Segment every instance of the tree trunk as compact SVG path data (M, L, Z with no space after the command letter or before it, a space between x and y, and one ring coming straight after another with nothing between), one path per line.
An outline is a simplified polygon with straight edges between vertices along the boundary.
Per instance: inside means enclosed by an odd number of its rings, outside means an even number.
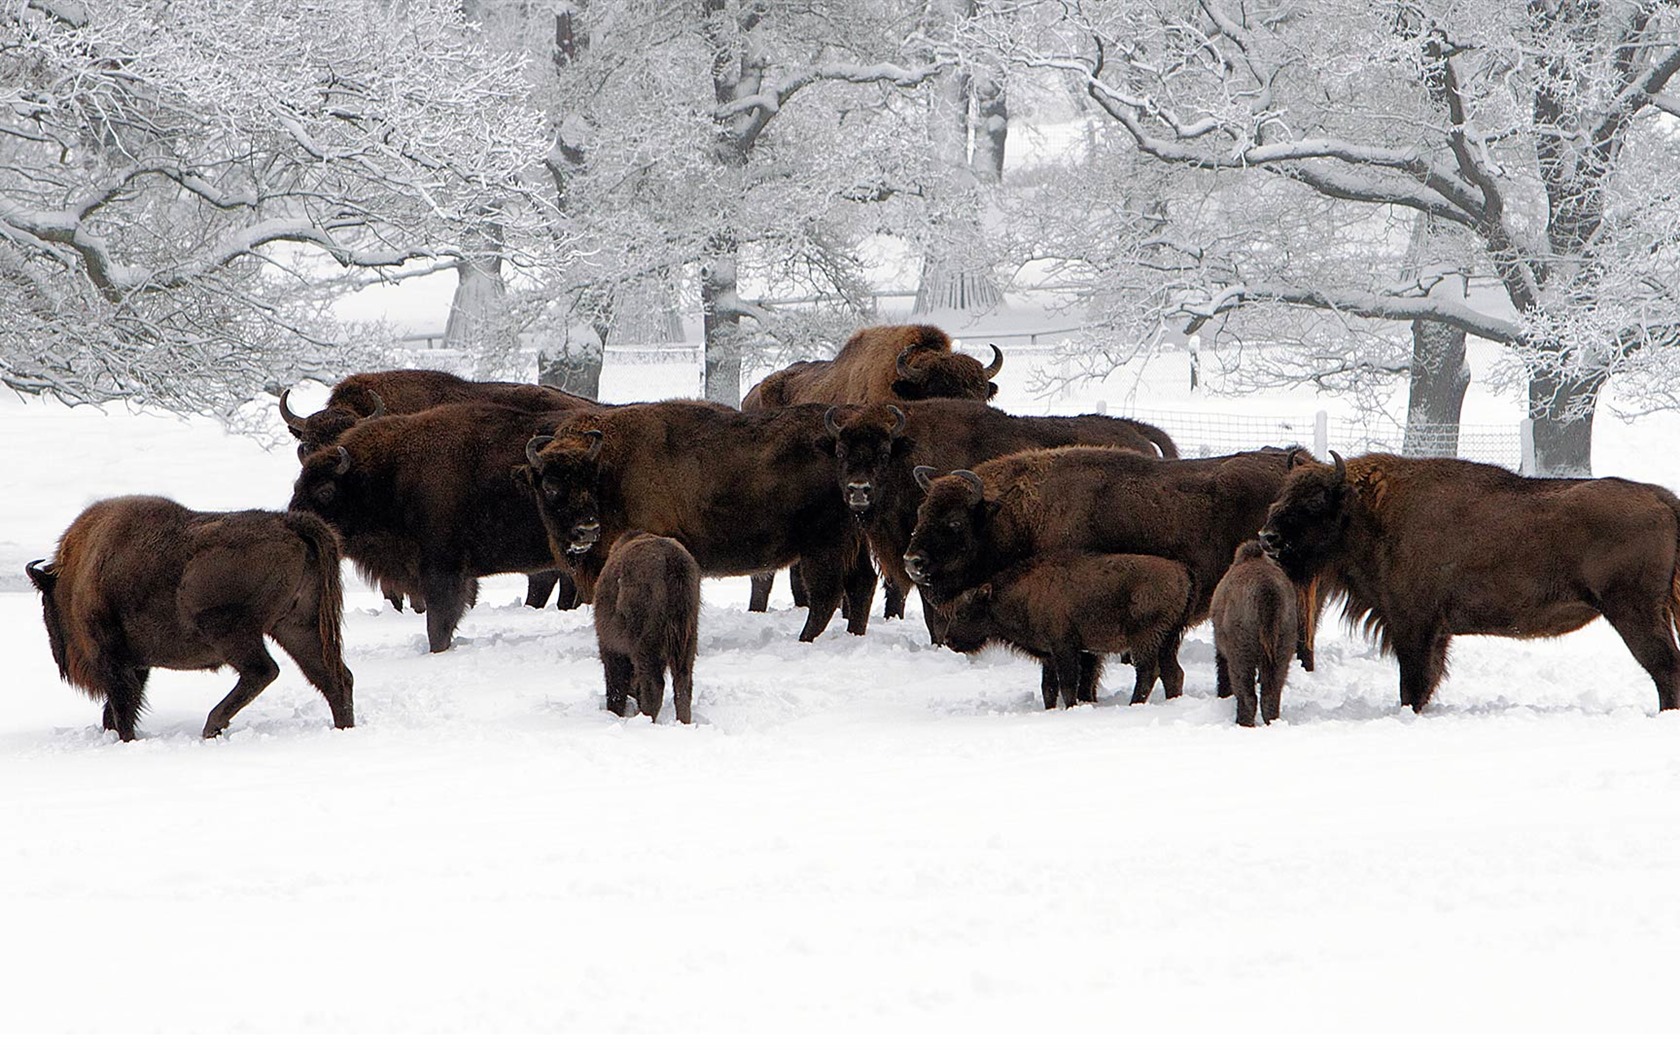
M1529 402L1533 428L1534 454L1534 475L1541 477L1591 477L1592 428L1597 399L1604 380L1602 376L1579 378L1560 377L1549 371L1540 370L1531 374L1529 386Z
M1471 378L1465 356L1466 333L1461 329L1438 322L1415 320L1412 324L1412 352L1407 420L1402 452L1407 456L1457 457L1462 406Z
M540 352L538 359L538 382L560 388L570 393L598 400L605 345L613 320L612 294L592 287L579 294L573 308L564 319L559 350Z
M444 339L446 346L470 353L474 362L474 377L481 379L513 379L517 335L509 321L505 287L501 272L501 238L499 228L492 225L474 230L475 249L456 266L458 281L447 319Z
M994 184L1001 182L1003 171L1008 130L1008 108L1003 83L983 72L972 77L975 126L971 168L982 182Z
M738 284L738 247L732 235L720 235L714 238L714 251L702 265L701 276L705 366L704 399L739 409L741 396L742 334L740 330L741 313Z

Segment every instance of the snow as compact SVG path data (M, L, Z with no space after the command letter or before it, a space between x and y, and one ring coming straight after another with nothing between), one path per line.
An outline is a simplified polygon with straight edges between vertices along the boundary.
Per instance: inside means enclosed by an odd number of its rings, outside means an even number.
M910 619L803 644L781 580L769 615L746 613L746 580L707 581L693 727L607 715L588 611L527 610L518 578L492 579L450 653L426 654L421 617L393 612L349 575L348 660L356 676L357 729L333 732L325 703L291 667L214 742L195 735L232 676L155 672L138 743L98 731L97 709L58 681L21 563L49 554L54 537L89 499L120 492L161 492L201 507L283 506L297 465L291 449L224 435L213 423L0 400L6 500L0 501L0 642L8 683L0 710L1 1031L79 1034L613 1032L714 1039L726 1033L919 1034L987 1039L1079 1035L1164 1041L1383 1033L1578 1042L1588 1033L1674 1033L1672 951L1680 941L1679 840L1680 716L1656 716L1652 684L1602 623L1556 641L1457 640L1444 689L1422 717L1397 710L1395 665L1327 618L1315 674L1292 671L1280 725L1243 731L1213 692L1212 642L1204 626L1185 643L1186 696L1128 708L1131 668L1112 664L1097 709L1043 712L1033 664L997 651L971 658L928 647L914 599ZM1680 485L1673 418L1599 422L1603 470ZM1298 395L1223 406L1173 390L1183 361L1064 396L1062 404L1270 411L1312 404ZM609 396L662 396L692 377L662 366L612 374ZM1005 369L1005 401L1050 408ZM1503 421L1506 399L1478 391L1471 412Z

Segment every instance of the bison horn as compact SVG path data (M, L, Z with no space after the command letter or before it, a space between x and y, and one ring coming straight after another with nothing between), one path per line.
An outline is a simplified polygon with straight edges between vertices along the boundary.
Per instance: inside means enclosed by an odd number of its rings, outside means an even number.
M366 392L374 407L372 412L364 418L369 419L378 418L386 414L387 410L386 406L381 397L374 391L369 388Z
M1345 463L1341 455L1331 449L1330 454L1335 464L1336 472L1335 478L1338 483L1346 482L1347 472Z
M282 391L279 400L279 410L283 420L289 427L296 428L300 427L305 421L303 417L289 409L288 399L289 395L289 388Z
M937 468L927 465L919 465L913 468L913 475L918 485L923 491L927 491L931 486L934 477L937 473Z
M1001 369L1003 362L1003 353L999 347L995 344L989 344L994 356L992 363L984 370L984 377L989 380L995 378Z
M895 418L895 423L889 434L889 438L896 438L902 435L908 422L905 414L897 405L888 405L887 409Z
M900 351L896 359L895 366L898 375L904 380L916 381L921 378L920 369L914 372L909 369L908 364L909 359L916 347L908 347Z
M338 457L338 462L334 470L335 476L343 476L351 469L352 463L350 455L343 445L334 447Z
M26 571L32 579L37 579L56 576L58 571L56 565L50 564L41 567L46 559L37 559L26 564Z
M590 438L590 444L586 454L587 458L593 460L597 458L604 442L604 433L598 430L585 431L583 436Z
M951 476L960 478L968 484L973 491L975 502L984 498L984 486L980 477L972 471L964 469L959 469L951 472Z
M1285 466L1286 472L1294 470L1297 458L1303 450L1298 445L1289 449L1286 458Z
M838 411L838 406L830 406L827 410L823 418L824 427L828 434L836 438L841 437L841 427L836 423L835 417Z
M526 459L532 468L540 470L542 465L538 457L540 450L553 440L552 435L546 434L539 434L532 437L527 443L525 450Z

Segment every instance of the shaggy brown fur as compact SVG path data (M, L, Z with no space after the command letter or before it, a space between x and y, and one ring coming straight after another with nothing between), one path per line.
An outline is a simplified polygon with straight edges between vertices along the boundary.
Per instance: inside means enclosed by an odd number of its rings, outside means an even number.
M1680 652L1673 632L1680 609L1680 501L1665 488L1619 479L1532 479L1493 466L1452 459L1413 459L1374 453L1331 465L1305 464L1293 469L1266 521L1261 538L1296 582L1311 580L1347 600L1347 617L1364 625L1399 662L1401 702L1421 711L1444 675L1450 639L1462 633L1529 638L1564 635L1603 614L1654 681L1661 710L1680 708Z
M162 497L130 496L95 502L63 534L51 565L30 564L26 571L41 595L49 642L62 679L103 703L103 724L126 742L134 739L150 668L202 671L231 665L239 674L236 685L208 716L202 736L214 737L279 674L262 638L273 638L328 700L336 728L353 727L352 675L343 663L341 635L342 600L338 546L329 528L313 515L252 510L226 513L196 512Z
M824 405L801 405L758 413L743 413L709 402L671 401L578 414L555 431L553 441L532 440L524 475L533 492L555 556L567 559L585 589L599 570L602 554L621 533L633 528L676 538L689 550L707 576L751 575L799 561L810 599L802 641L820 636L845 594L850 632L863 634L876 581L859 533L834 484L832 463L814 447L823 433Z
M1102 415L1018 417L970 400L935 399L903 405L836 409L827 428L839 467L839 483L850 507L859 518L882 574L889 586L906 593L913 585L902 564L923 492L913 471L920 464L939 472L972 467L987 460L1023 450L1083 445L1128 449L1150 457L1177 458L1177 448L1168 434L1144 422ZM941 615L935 606L923 602L930 635L939 636Z
M317 451L304 462L290 507L319 514L340 533L346 553L371 583L424 597L429 644L434 653L449 648L456 625L475 595L478 577L509 572L527 573L555 568L545 533L526 491L511 476L534 432L551 432L574 413L532 413L483 402L442 406L410 415L390 415L367 421L343 433L339 445Z
M297 454L301 463L317 450L337 444L341 433L363 420L387 414L411 414L447 404L482 402L538 413L601 407L598 402L548 386L521 383L468 380L447 372L422 369L398 369L349 375L332 389L325 407L307 416L299 416L288 407L289 389L280 396L280 412L294 438L298 439ZM540 609L559 586L558 608L571 609L579 603L568 578L555 571L532 574L528 581L526 604ZM384 595L399 612L407 596L417 613L427 610L422 596L389 590Z
M1287 475L1285 452L1259 451L1205 459L1158 460L1115 449L1075 447L1012 454L934 480L920 508L904 561L907 574L941 603L1023 559L1052 550L1152 554L1184 563L1190 573L1193 595L1188 624L1206 619L1211 593L1238 543L1255 535ZM1310 660L1310 634L1303 630L1302 657ZM1175 653L1162 658L1176 668Z
M1159 678L1165 677L1169 696L1182 692L1182 674L1175 661L1163 667L1161 654L1177 647L1191 599L1190 577L1182 564L1163 558L1134 555L1091 555L1065 551L1024 560L958 596L948 609L947 645L959 652L972 652L997 639L1041 660L1044 708L1055 709L1058 695L1069 709L1081 700L1093 703L1103 654L1130 652L1137 673L1131 703L1144 703Z
M627 698L634 697L640 712L656 720L663 703L666 669L670 671L677 721L691 724L692 687L700 602L700 566L677 540L632 530L623 534L607 556L597 584L594 620L605 677L608 709L621 717L627 714Z
M977 359L952 351L949 335L937 327L926 325L893 325L862 328L852 335L831 362L801 362L766 377L743 397L743 410L757 410L803 403L854 404L901 403L937 397L951 397L985 402L997 393L997 384L990 382L1002 367L1003 353L993 346L993 363L983 367Z
M1254 727L1257 709L1268 725L1279 717L1281 693L1288 673L1290 656L1298 635L1298 596L1295 586L1257 540L1249 540L1238 547L1234 561L1213 592L1211 608L1220 683L1228 684L1237 697L1237 724ZM1255 693L1258 676L1259 696Z

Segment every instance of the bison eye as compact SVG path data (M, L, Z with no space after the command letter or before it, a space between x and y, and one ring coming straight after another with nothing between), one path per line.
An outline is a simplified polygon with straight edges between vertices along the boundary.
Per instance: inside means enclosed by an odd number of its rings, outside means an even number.
M332 482L326 482L314 488L313 497L316 502L323 505L332 502L336 496L336 485Z

